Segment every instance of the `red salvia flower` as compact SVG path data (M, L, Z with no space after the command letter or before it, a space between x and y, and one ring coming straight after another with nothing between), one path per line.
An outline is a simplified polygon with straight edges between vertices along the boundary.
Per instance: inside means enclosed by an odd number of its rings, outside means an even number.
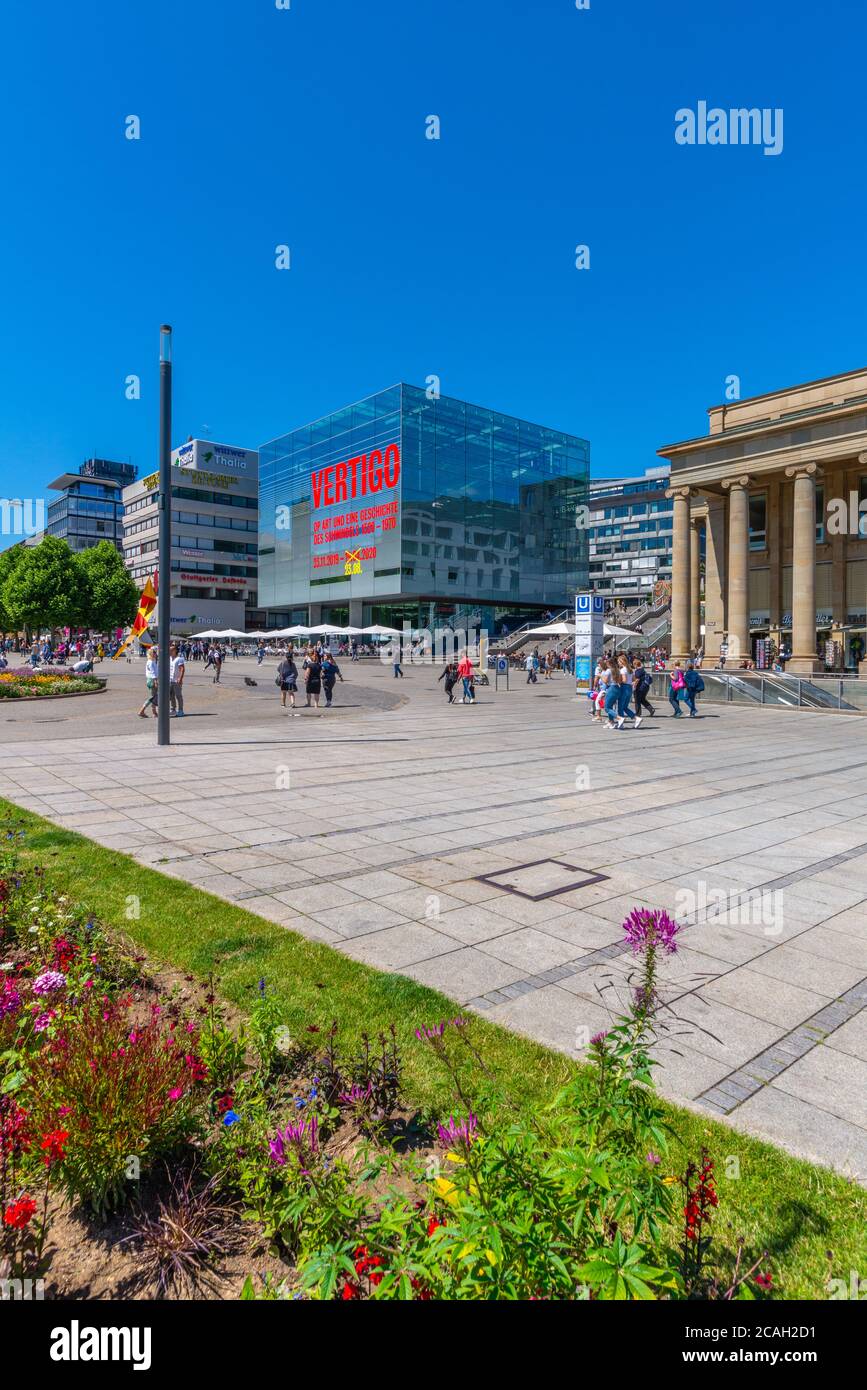
M40 1147L43 1151L43 1161L48 1167L54 1162L62 1161L65 1157L65 1143L69 1136L69 1132L64 1130L57 1130L49 1133L43 1137Z
M5 1225L17 1229L24 1229L29 1223L36 1211L36 1202L25 1194L9 1205L4 1212L3 1219Z

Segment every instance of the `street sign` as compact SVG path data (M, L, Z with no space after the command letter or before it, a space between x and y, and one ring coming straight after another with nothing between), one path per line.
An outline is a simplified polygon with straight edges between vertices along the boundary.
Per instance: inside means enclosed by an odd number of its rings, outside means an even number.
M596 664L602 652L604 631L604 598L600 595L579 592L576 596L575 617L575 676L577 685L589 687L591 683Z

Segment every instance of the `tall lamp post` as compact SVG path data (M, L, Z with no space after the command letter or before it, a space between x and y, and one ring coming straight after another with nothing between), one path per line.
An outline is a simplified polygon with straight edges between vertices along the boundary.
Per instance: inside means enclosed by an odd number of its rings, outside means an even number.
M169 705L170 671L169 645L171 638L171 470L172 328L164 324L160 329L160 360L159 489L158 593L159 611L158 636L159 652L158 675L158 746L170 746L170 709Z

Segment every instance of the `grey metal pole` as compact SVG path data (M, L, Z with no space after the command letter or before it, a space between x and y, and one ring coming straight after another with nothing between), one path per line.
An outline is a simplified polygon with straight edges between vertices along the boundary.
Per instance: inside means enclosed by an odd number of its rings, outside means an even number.
M160 412L159 435L159 539L158 543L159 615L158 633L159 645L158 688L158 746L170 746L170 711L169 704L170 670L169 646L171 638L171 468L172 328L164 324L160 329Z

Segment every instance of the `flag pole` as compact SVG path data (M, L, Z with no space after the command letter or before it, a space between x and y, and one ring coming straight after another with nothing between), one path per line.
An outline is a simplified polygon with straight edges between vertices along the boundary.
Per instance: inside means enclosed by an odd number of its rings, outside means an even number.
M158 590L159 615L158 632L159 657L158 672L158 746L170 746L170 713L169 702L170 668L169 646L171 637L171 416L172 390L172 329L168 324L160 327L159 467L160 483L159 493Z

